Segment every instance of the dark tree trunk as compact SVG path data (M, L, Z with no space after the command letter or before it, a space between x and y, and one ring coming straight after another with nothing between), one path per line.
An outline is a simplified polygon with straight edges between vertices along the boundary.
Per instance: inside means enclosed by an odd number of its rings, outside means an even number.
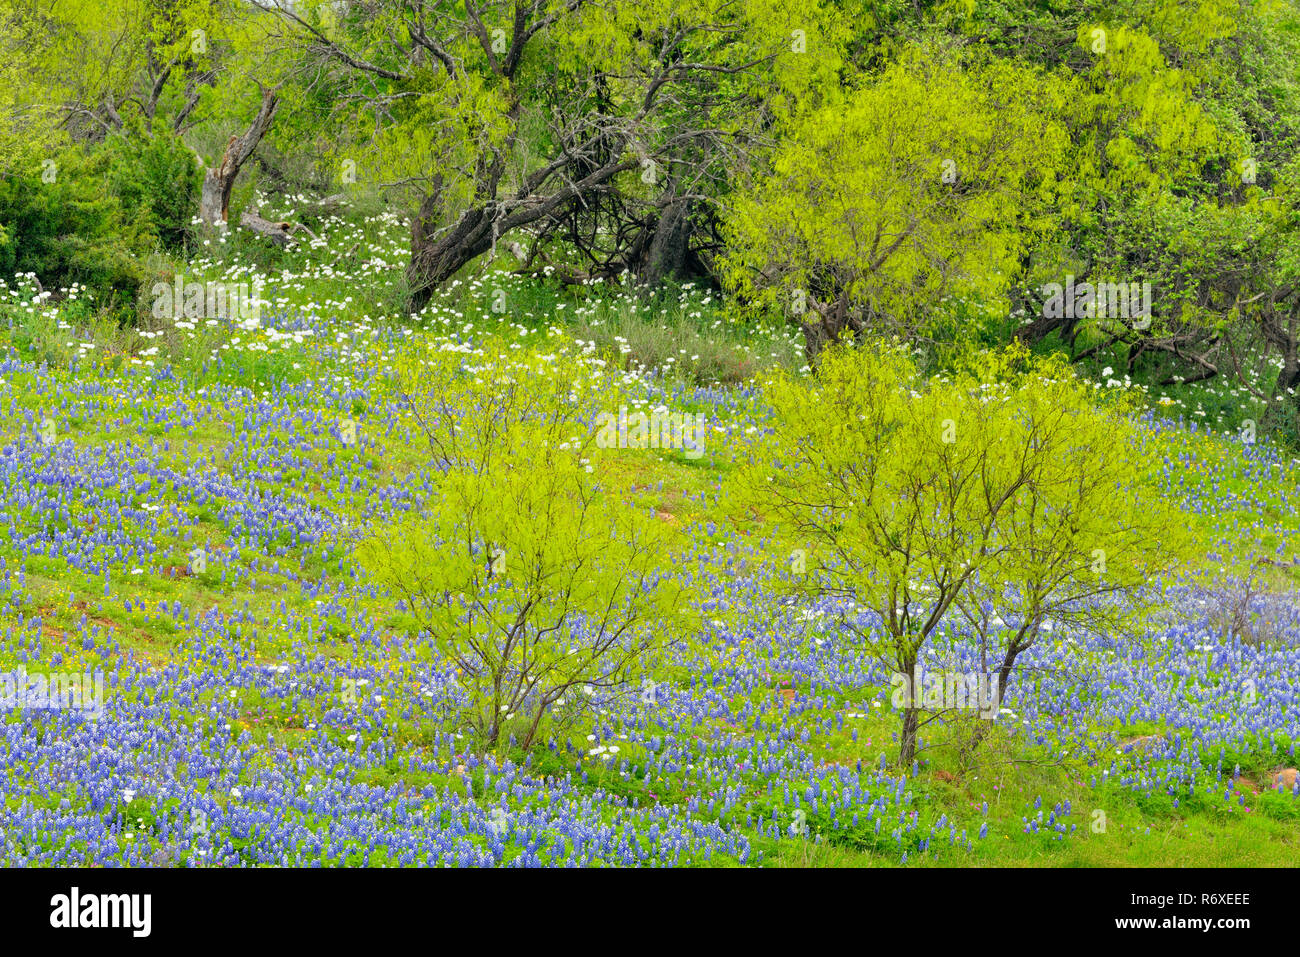
M210 226L228 222L229 202L234 183L242 167L252 154L269 128L278 104L278 95L275 89L267 90L258 85L262 93L262 102L258 112L249 128L241 136L231 136L219 165L207 170L201 190L199 216L204 223Z
M535 191L553 174L553 167L546 167L532 174L512 199L502 202L491 200L467 210L443 236L436 237L436 212L439 206L436 200L426 199L412 226L411 262L407 270L409 291L408 309L416 312L427 303L434 291L463 267L504 239L512 230L556 217L571 203L591 195L618 174L636 167L635 161L611 161L578 181L568 184L545 196L538 196Z
M809 366L815 367L821 351L828 345L842 340L847 333L860 334L864 327L863 321L849 311L848 295L842 295L833 304L821 304L810 299L808 304L812 314L810 319L799 318L799 323L805 339L804 353Z
M407 271L411 311L418 311L428 302L433 292L463 267L492 248L492 222L482 206L466 212L445 236L435 240L431 231L413 225L412 248L412 259Z
M1300 434L1300 362L1297 358L1295 345L1284 353L1283 367L1279 372L1277 383L1278 406L1282 412L1282 428L1292 435Z
M1278 380L1278 391L1290 401L1295 404L1300 399L1300 395L1290 395L1291 390L1300 390L1300 355L1296 341L1287 336L1286 342L1282 349L1282 367L1279 371Z
M997 677L997 701L1000 708L1005 695L1010 675L1019 652L1008 650L999 669Z
M691 230L689 200L673 200L663 210L646 254L641 276L642 283L649 286L658 286L668 279L684 278Z
M920 695L918 690L913 692L913 701L904 710L900 749L900 765L905 769L909 768L915 758L917 750L917 743L920 721L920 710L915 704L915 698Z
M898 662L901 672L905 676L908 696L904 705L900 742L899 761L902 768L909 769L916 757L923 692L920 681L914 681L917 671L915 653Z

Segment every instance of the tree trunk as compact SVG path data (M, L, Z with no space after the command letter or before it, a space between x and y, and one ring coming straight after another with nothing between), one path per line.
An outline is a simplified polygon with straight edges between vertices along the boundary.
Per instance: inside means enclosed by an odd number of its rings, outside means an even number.
M900 743L899 761L902 768L909 769L916 756L923 693L922 682L915 680L917 673L917 656L914 651L903 656L897 663L901 672L905 677L908 694L904 704Z
M1023 641L1018 639L1010 641L998 671L997 695L999 707L1004 699L1011 674L1018 656L1032 645L1035 637L1038 633L1040 625L1041 616L1034 616L1032 627L1028 631L1029 639ZM1021 634L1025 633L1023 628Z
M407 271L409 291L408 308L413 312L423 308L438 287L463 267L490 249L513 230L556 216L570 203L589 195L619 174L636 167L635 161L611 161L578 181L567 184L545 197L534 192L553 174L555 164L537 171L527 178L514 197L504 203L492 199L464 212L445 235L435 239L435 212L440 207L435 195L425 199L412 225L411 261Z
M1277 400L1276 405L1281 414L1282 420L1279 424L1286 434L1293 438L1300 434L1300 363L1297 362L1294 347L1283 357L1283 368L1279 371L1276 390Z
M1295 403L1300 396L1290 394L1294 390L1300 392L1300 350L1298 350L1296 341L1288 336L1286 340L1286 345L1281 349L1282 355L1282 367L1279 371L1277 383L1277 388L1287 401Z
M274 222L267 220L252 212L246 211L241 215L240 222L241 226L262 235L278 245L288 246L291 241L291 229L294 225L289 222Z
M669 202L661 214L647 252L642 270L641 280L644 285L658 286L666 279L683 277L691 232L689 201L676 199Z
M913 700L904 710L900 749L900 766L906 770L915 760L919 727L920 710L915 704L915 698L919 696L919 691L915 690L912 696Z
M860 333L863 329L863 322L849 312L848 294L843 294L832 304L820 304L809 297L808 306L812 314L811 318L798 320L805 339L804 353L809 367L815 367L821 351L829 344L840 341L846 332Z
M432 239L432 230L425 230L413 225L412 258L407 272L411 312L419 311L431 298L433 291L463 267L493 247L491 221L482 206L466 211L446 235L439 239Z
M201 190L199 215L203 223L210 226L228 222L229 202L234 183L242 166L250 157L269 128L278 104L278 95L275 89L267 90L258 85L262 95L262 102L257 114L249 128L241 135L230 138L220 163L215 167L207 170Z

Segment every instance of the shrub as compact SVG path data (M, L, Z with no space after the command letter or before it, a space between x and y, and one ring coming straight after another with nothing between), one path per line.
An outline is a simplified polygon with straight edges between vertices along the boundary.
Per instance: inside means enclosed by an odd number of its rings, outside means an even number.
M997 673L996 699L1000 702L1017 659L1058 622L1085 628L1115 627L1137 608L1144 586L1179 559L1177 522L1156 497L1154 459L1122 405L1096 406L1090 390L1059 360L1034 360L1018 351L991 357L951 379L922 379L909 353L895 346L871 345L827 349L816 379L776 376L766 391L775 412L774 428L751 449L742 479L744 501L784 524L807 546L802 584L810 592L848 598L872 613L869 620L841 617L845 632L869 653L911 677L928 639L946 622L964 623ZM922 710L913 694L904 707L900 758L905 765L913 760Z
M160 134L148 139L118 137L107 148L110 161L107 178L108 187L121 203L126 217L134 222L134 233L143 241L153 238L169 251L183 251L190 238L191 222L195 215L202 178L195 156L179 138Z
M33 272L50 292L83 285L97 304L125 320L131 318L146 272L142 260L161 246L177 250L184 249L201 179L192 155L177 138L161 136L150 139L117 137L91 151L67 150L58 160L49 183L42 167L0 176L0 275Z
M359 559L375 578L400 599L441 654L455 666L466 698L465 721L485 747L495 747L506 726L519 725L525 750L534 743L547 715L577 716L594 689L617 693L632 689L685 619L681 587L664 575L672 529L602 488L594 473L595 432L573 413L611 401L593 372L576 360L533 355L489 360L477 368L459 353L440 353L425 363L409 362L398 368L399 385L428 444L427 467L437 474L436 488L423 509L390 527L373 529L359 546Z
M103 189L103 160L91 160L71 152L56 170L53 182L44 182L40 171L14 172L0 177L0 222L4 228L0 240L0 275L33 272L48 290L69 289L75 284L84 285L102 306L123 309L133 307L144 275L130 245L137 236L125 227L122 207L116 197Z

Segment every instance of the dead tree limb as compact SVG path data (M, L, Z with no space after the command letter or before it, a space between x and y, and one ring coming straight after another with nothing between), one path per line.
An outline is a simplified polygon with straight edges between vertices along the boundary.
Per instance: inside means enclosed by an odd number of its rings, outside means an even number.
M251 155L269 128L278 104L277 88L269 90L258 85L263 97L258 112L248 129L241 136L231 136L220 162L216 167L207 170L202 187L200 202L200 219L206 224L212 226L228 221L229 202L234 183L241 168Z

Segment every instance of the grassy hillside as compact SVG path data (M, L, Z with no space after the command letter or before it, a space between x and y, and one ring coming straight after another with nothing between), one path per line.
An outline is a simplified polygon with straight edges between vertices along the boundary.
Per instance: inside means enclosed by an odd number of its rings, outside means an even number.
M866 866L1289 865L1300 843L1300 785L1273 778L1295 764L1300 722L1296 459L1263 439L1249 444L1204 420L1205 393L1152 394L1143 422L1165 451L1166 483L1195 537L1197 559L1174 579L1150 582L1155 608L1130 634L1083 635L1061 628L1027 654L995 721L941 719L924 727L921 760L900 768L889 671L846 644L836 619L862 610L789 595L789 535L733 507L735 465L768 419L756 377L768 368L802 366L801 342L782 327L733 326L706 291L687 289L645 303L618 287L564 287L492 273L450 289L411 324L391 315L395 224L349 234L341 222L321 246L273 267L248 263L238 250L190 264L184 280L251 284L263 301L257 319L158 320L137 330L98 323L74 296L43 297L20 278L0 306L0 523L1 669L103 675L103 714L17 709L6 714L5 784L0 822L6 863L771 865ZM351 553L356 530L382 531L425 505L438 486L422 434L396 387L395 368L458 352L462 370L516 356L574 355L613 374L630 409L664 406L706 415L705 451L607 449L592 463L607 494L655 514L690 558L663 571L686 585L700 626L693 642L677 643L649 686L588 691L589 705L527 754L514 724L494 752L477 754L456 719L457 675L397 599L368 579ZM969 635L953 622L930 652L934 668L972 663Z

